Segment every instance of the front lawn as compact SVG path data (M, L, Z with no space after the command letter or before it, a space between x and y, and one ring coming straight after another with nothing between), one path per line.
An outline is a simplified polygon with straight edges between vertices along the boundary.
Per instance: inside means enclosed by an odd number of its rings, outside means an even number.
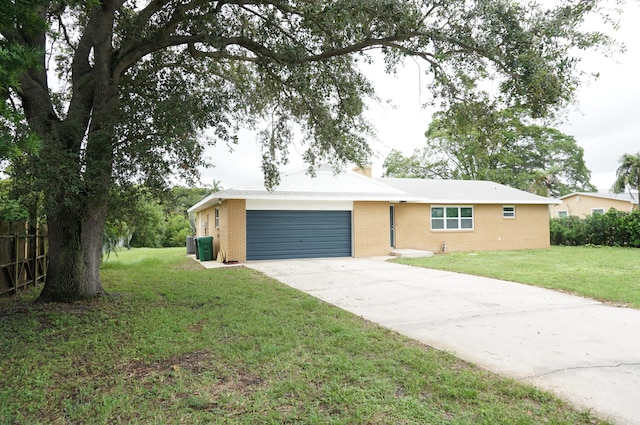
M480 370L448 354L427 347L297 291L246 268L203 269L184 255L184 249L122 251L117 258L112 256L103 269L104 286L113 296L89 303L59 304L34 304L36 290L0 300L0 424L102 424L106 423L271 424L603 424L586 411L576 410L550 394Z
M608 302L640 308L640 249L632 248L597 247L575 247L553 246L547 250L502 251L451 253L426 258L393 260L401 263L430 268L453 271L508 280L547 288L560 290Z

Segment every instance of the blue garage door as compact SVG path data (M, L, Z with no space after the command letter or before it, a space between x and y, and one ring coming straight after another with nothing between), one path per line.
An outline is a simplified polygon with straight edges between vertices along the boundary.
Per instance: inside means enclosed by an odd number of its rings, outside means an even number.
M247 260L305 258L340 257L351 256L351 211L295 211L247 210L247 245Z

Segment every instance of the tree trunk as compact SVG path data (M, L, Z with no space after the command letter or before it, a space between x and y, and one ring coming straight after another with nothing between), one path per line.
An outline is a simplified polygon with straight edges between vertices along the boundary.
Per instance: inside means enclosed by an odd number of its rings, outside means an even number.
M50 259L46 282L39 300L46 302L68 302L91 299L104 295L100 277L100 268L103 233L106 211L106 205L89 205L84 211L80 208L69 211L65 207L58 212L49 213L48 218L49 255Z

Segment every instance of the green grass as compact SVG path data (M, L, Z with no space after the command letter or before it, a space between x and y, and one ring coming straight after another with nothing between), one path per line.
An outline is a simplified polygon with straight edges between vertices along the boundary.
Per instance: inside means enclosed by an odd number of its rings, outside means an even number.
M393 260L401 263L436 269L453 271L496 278L564 291L603 301L640 308L640 249L630 248L598 247L571 247L553 246L547 250L499 251L468 253L450 253L426 258Z
M185 257L183 249L133 250L111 258L103 268L103 284L112 295L94 302L67 304L35 304L36 290L0 300L0 424L76 423L91 424L117 423L328 424L602 424L587 411L575 410L550 394L489 373L442 352L420 344L329 305L246 268L203 269Z

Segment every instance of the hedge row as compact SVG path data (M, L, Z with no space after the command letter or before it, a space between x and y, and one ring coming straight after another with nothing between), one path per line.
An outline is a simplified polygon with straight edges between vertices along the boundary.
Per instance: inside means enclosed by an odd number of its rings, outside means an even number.
M550 225L551 244L558 245L588 245L586 244L609 246L640 247L640 211L624 212L612 209L604 214L597 214L583 219L573 216L562 218L552 218Z

